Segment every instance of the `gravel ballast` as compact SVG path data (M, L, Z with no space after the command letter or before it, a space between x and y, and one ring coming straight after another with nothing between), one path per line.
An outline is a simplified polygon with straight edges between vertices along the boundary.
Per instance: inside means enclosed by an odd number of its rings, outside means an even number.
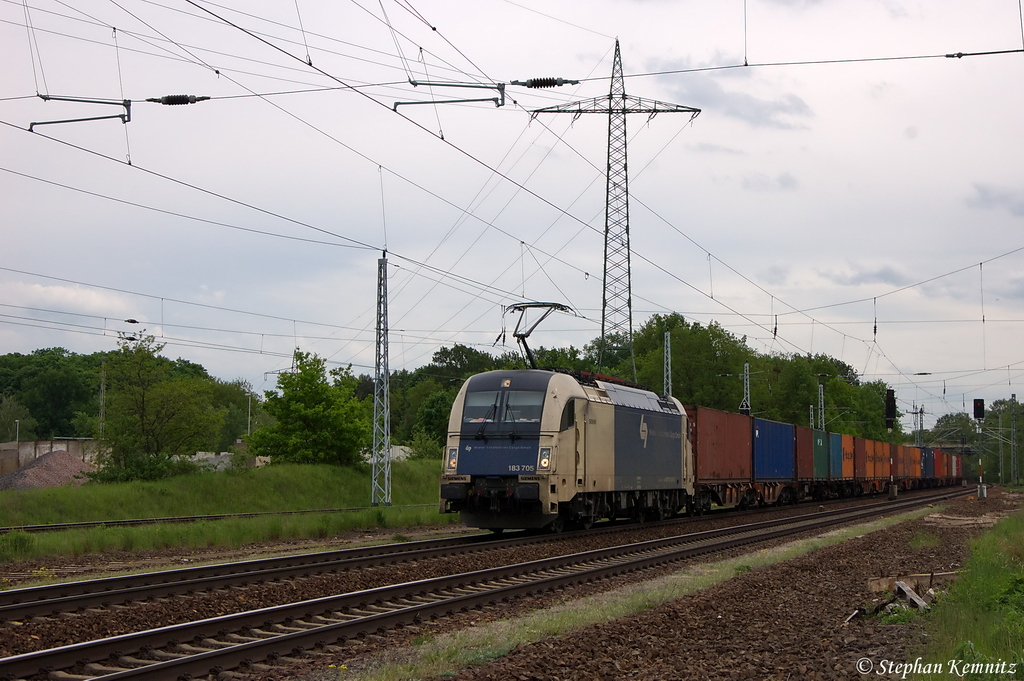
M970 540L991 524L987 522L949 522L949 518L995 518L1019 508L1020 497L993 492L988 499L956 501L939 516L927 516L814 551L773 566L754 569L705 590L664 603L648 611L594 626L551 640L525 645L488 664L468 668L451 677L460 681L515 679L523 681L592 681L600 679L859 679L870 662L872 679L885 663L910 663L921 649L923 630L919 624L885 625L877 618L856 618L844 625L846 617L878 596L867 591L867 579L874 577L950 571L960 568L968 556Z

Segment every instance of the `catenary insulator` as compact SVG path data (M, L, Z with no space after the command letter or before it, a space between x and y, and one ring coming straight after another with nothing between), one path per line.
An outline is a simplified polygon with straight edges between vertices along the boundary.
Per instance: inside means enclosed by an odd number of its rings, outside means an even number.
M169 95L158 98L150 98L145 101L149 102L158 103L165 105L180 105L193 104L197 102L209 100L210 96L180 95Z
M578 84L579 80L569 80L561 78L547 77L549 78L534 78L523 81L512 81L510 84L524 86L528 88L547 88L569 84Z

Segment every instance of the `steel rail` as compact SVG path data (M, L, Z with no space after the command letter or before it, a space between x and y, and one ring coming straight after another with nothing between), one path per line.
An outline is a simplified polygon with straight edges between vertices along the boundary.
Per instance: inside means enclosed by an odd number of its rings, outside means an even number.
M898 513L936 500L966 494L965 489L947 494L844 511L793 517L597 550L475 572L384 587L236 614L11 657L0 661L6 679L28 678L45 669L84 669L86 674L109 681L137 678L184 678L216 673L275 656L301 655L304 651L363 634L475 608L520 596L670 563L697 555L885 514ZM133 656L164 647L171 647L155 660L143 660ZM112 665L144 665L133 669L118 669ZM109 667L101 662L81 663L85 660L110 660Z
M23 525L0 527L0 534L18 531L30 533L106 527L129 527L165 523L187 523L201 521L259 517L266 516L295 515L322 513L339 513L372 510L376 507L354 507L327 509L315 509L233 513L185 516L155 517L151 518L123 519L28 525ZM392 507L395 508L412 508L433 507L435 504L415 504Z
M500 539L489 533L459 537L329 551L185 568L0 591L0 621L13 621L71 611L191 592L301 577L392 563L452 555L478 546L490 550L558 540L566 535L518 534ZM624 524L593 528L587 536L618 532L630 526ZM685 518L675 521L679 525L696 519ZM824 512L831 514L842 513L843 509ZM875 503L889 505L888 500ZM659 525L671 526L671 521Z

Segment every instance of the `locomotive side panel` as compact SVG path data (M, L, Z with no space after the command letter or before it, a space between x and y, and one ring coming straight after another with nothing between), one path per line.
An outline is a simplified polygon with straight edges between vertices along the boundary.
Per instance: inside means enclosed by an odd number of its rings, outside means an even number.
M643 411L627 407L616 407L614 421L614 482L616 490L655 490L679 488L684 485L683 444L683 420L679 415Z
M615 474L616 418L614 407L609 404L580 400L580 408L583 412L577 423L577 428L580 433L581 446L578 450L578 455L583 462L589 482L586 486L587 491L613 491L616 485Z

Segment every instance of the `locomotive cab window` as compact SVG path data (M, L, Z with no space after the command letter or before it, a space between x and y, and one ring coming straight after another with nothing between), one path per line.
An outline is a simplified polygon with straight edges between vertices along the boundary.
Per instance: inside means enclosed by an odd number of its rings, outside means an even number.
M465 396L462 420L464 428L483 427L485 432L503 432L507 431L519 433L524 427L529 431L539 428L542 415L545 395L544 391L508 390L468 392Z
M520 423L539 423L541 418L544 396L544 392L528 391L507 391L507 406L502 420Z
M463 414L463 423L471 423L492 422L496 420L501 395L496 391L466 393Z
M566 403L563 409L560 422L559 431L564 431L573 427L575 423L575 400L570 398Z

